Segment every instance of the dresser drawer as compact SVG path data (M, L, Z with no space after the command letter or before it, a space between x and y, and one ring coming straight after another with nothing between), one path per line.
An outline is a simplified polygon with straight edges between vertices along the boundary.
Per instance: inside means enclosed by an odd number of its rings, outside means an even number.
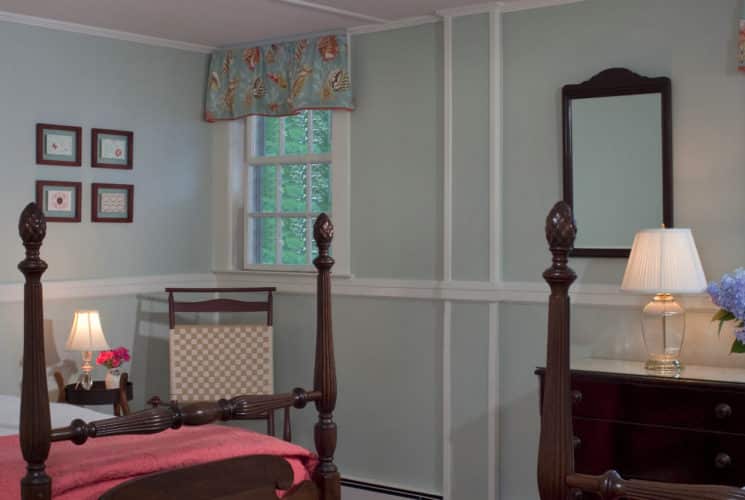
M576 446L575 451L575 470L580 473L601 474L610 469L616 469L624 478L643 479L658 481L715 484L745 486L745 437L689 430L660 428L613 422L574 418L573 422Z
M573 415L579 417L612 420L623 422L691 428L732 433L745 434L745 392L716 389L671 381L658 384L650 383L619 382L600 380L576 374L572 377L573 401Z

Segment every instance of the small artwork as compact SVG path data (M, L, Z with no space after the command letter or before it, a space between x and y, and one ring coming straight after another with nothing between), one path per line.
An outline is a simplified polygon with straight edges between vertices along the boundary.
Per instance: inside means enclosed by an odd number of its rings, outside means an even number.
M92 140L91 159L93 168L133 169L133 132L102 129L92 129Z
M81 150L82 128L62 125L42 124L36 124L36 156L37 164L43 165L64 166L81 166Z
M81 222L81 183L77 182L47 181L42 180L36 181L36 202L41 208L48 222Z
M92 201L92 209L91 220L94 222L133 222L134 185L116 184L107 184L93 183L91 191Z

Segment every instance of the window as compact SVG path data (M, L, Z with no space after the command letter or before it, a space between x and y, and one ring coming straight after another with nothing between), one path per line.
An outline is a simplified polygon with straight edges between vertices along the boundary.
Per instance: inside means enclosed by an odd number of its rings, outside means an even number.
M344 204L346 193L337 193L346 183L346 163L336 150L348 147L336 139L338 124L341 129L339 135L346 136L345 125L349 118L341 119L330 111L305 111L297 115L285 117L252 117L247 120L247 163L245 249L245 267L275 270L310 270L318 249L312 239L312 226L320 212L329 212L338 228L339 200ZM332 252L337 259L338 242L334 241ZM337 175L342 182L337 182Z

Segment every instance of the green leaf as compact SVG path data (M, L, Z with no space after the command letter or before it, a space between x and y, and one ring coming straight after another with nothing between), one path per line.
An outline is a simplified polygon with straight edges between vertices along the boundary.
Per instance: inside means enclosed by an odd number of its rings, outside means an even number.
M718 330L718 336L720 336L723 326L726 321L730 321L736 319L734 315L730 312L724 309L719 309L712 318L712 321L719 321Z
M745 344L736 339L733 343L731 349L730 353L745 353Z
M735 316L730 312L724 309L719 309L712 318L712 321L726 321L735 319Z

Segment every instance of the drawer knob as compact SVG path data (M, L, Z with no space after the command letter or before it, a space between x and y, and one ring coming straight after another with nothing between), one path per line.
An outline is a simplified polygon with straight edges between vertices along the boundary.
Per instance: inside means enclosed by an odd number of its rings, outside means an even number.
M582 441L579 437L575 436L574 435L572 440L573 446L573 448L576 449L580 447L582 443Z
M715 466L719 469L724 469L729 467L732 463L731 457L725 453L718 453L715 458Z
M724 403L719 403L715 408L714 412L717 419L723 420L728 418L732 416L732 409L728 404Z
M571 395L573 404L579 404L583 399L583 395L581 391L577 390L572 390Z

